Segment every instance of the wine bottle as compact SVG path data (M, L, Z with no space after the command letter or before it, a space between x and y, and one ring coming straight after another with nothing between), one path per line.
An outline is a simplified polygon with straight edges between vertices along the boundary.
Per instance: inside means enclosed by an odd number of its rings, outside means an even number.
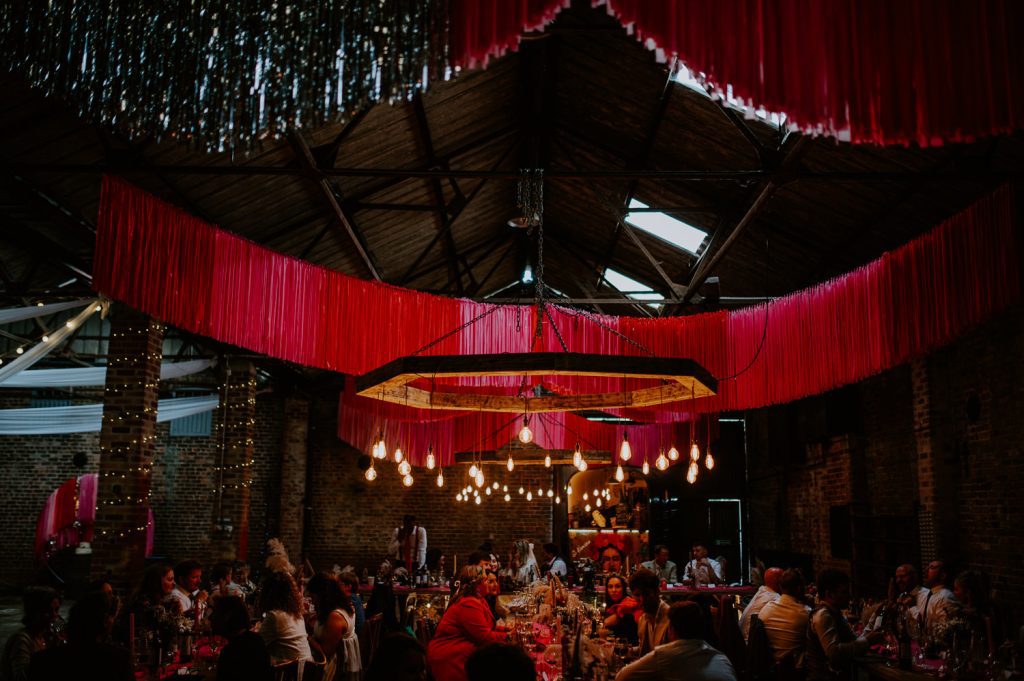
M913 668L912 659L912 647L911 638L909 632L909 627L905 617L901 617L898 621L897 629L898 665L900 669L909 670Z

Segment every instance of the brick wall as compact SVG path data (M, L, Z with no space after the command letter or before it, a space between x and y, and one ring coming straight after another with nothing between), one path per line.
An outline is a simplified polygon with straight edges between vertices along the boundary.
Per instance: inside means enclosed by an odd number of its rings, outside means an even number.
M812 405L788 405L748 413L750 476L748 499L752 546L781 555L810 554L816 569L828 565L845 566L830 555L829 507L851 503L853 560L845 564L867 590L880 590L898 562L927 560L933 551L960 569L971 567L987 571L995 587L1016 607L1024 606L1024 565L1018 560L1024 539L1024 508L1015 498L1024 483L1024 386L1024 311L1015 308L964 337L922 359L859 383L856 404L862 416L853 438L831 436L820 442L805 442L800 433L784 423L800 421L791 414Z
M378 478L372 483L365 480L357 465L358 452L341 443L336 436L336 404L322 403L313 404L311 448L312 486L311 503L313 511L308 532L311 562L318 568L349 564L374 570L384 557L391 533L406 512L415 514L428 533L428 544L443 551L450 569L453 554L459 555L459 565L488 535L494 535L495 547L504 553L515 538L528 538L536 544L539 558L539 545L551 540L552 502L529 501L515 493L520 485L537 490L551 488L552 472L542 467L519 466L511 475L501 466L487 466L488 485L495 481L509 485L514 497L510 503L503 502L503 495L492 494L479 505L455 502L456 492L468 483L464 467L445 471L445 488L438 489L433 476L414 470L415 482L411 489L403 486L393 463L378 465Z

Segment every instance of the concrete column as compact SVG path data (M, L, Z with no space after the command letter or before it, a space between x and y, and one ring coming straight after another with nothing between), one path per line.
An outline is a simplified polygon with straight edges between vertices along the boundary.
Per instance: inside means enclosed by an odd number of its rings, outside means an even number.
M219 414L221 419L219 458L214 467L216 496L213 511L211 541L211 553L225 560L246 559L248 551L248 534L250 494L254 456L254 437L256 390L255 366L249 361L231 360L223 367L224 377Z
M132 579L143 570L150 491L150 473L154 451L159 380L164 327L152 319L124 306L118 306L111 319L102 426L100 436L100 466L93 556L91 571L94 577L102 576L109 570L119 578Z
M304 508L306 501L306 490L310 405L308 400L300 397L287 397L284 406L284 422L281 449L279 537L295 563L303 548L302 544L304 529Z

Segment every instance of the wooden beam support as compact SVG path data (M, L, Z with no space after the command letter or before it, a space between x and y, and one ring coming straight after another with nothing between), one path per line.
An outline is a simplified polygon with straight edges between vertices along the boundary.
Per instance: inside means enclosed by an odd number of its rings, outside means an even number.
M363 244L362 238L357 228L343 210L333 187L317 166L316 161L311 151L301 134L297 132L289 134L289 139L296 153L297 158L306 175L316 182L330 210L334 223L339 230L350 239L373 278L380 282L382 279L367 249Z

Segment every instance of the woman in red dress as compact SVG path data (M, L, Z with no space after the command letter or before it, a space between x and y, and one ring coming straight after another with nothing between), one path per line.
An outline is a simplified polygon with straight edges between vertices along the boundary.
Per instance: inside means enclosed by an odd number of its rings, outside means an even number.
M427 662L435 681L467 681L465 663L469 656L478 648L491 643L504 643L508 637L505 632L495 630L495 621L485 597L495 589L496 581L492 573L476 565L471 565L463 568L460 574L459 586L428 647Z

